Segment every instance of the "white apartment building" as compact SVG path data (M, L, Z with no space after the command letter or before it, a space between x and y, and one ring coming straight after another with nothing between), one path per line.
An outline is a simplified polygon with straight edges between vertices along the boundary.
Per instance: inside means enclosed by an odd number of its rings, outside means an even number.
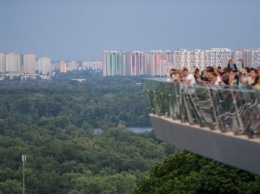
M6 54L4 53L0 53L0 73L5 73L6 71Z
M240 49L234 52L234 60L239 68L242 68L242 65L239 59L243 59L244 67L255 68L259 67L260 65L260 49L255 49L251 50L247 49Z
M229 58L230 60L232 56L232 52L230 49L226 48L212 48L214 49L204 51L199 49L195 49L194 51L189 51L185 49L183 49L179 51L175 51L174 54L174 67L177 68L185 67L190 70L191 70L195 67L199 68L200 69L204 69L208 66L216 66L216 67L220 66L223 68L227 66Z
M260 67L260 49L254 49L256 50L252 50L252 67L256 68Z
M103 66L102 68L102 62L100 61L82 61L82 68L85 69L101 70L102 70Z
M51 72L51 61L50 59L46 57L44 57L40 58L37 62L38 70L39 70L39 74L41 74L45 75Z
M219 67L219 66L223 68L227 67L228 62L232 57L232 51L228 48L212 48L209 52L210 56L209 57L209 64L210 66L214 66Z
M185 49L182 49L182 50L174 52L174 67L178 69L182 67L186 67L187 69L191 70L195 67L200 68L198 69L203 69L207 66L209 65L208 58L209 51L203 51L199 49L195 49L194 51L189 51Z
M28 53L30 54L24 54L23 56L24 72L24 73L31 74L35 74L36 66L36 56L34 54Z
M235 51L234 50L234 55L233 62L237 65L238 69L241 69L244 64L245 67L251 67L252 61L252 55L251 50L245 49L239 49ZM241 58L243 60L243 64L242 66Z
M78 70L79 68L79 64L75 61L71 61L67 63L67 71L69 71Z
M14 72L21 71L21 55L16 53L10 53L6 54L6 71L10 72Z
M54 71L59 69L60 67L60 63L58 62L52 62L51 67L51 71Z

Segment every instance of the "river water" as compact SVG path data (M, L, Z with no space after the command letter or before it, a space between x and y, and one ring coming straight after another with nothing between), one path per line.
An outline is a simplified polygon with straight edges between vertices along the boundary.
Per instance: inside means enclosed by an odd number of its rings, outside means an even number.
M130 130L136 133L142 133L148 131L149 133L152 129L152 127L143 127L145 128L137 127L130 127L125 129Z
M142 133L148 131L146 132L150 132L152 129L152 127L129 127L125 129L128 130L135 132L133 133ZM99 128L95 128L93 129L95 133L98 133L102 131L103 130Z

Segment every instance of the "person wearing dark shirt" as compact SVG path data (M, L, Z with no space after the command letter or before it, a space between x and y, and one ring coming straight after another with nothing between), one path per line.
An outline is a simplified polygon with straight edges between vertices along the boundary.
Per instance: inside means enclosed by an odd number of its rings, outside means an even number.
M235 63L234 64L232 59L231 58L228 62L228 64L227 68L231 68L233 70L237 71L237 67Z
M211 82L208 77L209 77L211 72L212 73L215 71L213 67L209 66L207 67L206 67L205 71L204 69L201 75L201 83L205 84L209 84Z
M230 79L229 81L230 77L230 72L233 70L231 68L227 67L228 68L223 69L222 77L222 81L221 85L223 86L224 85L230 85Z

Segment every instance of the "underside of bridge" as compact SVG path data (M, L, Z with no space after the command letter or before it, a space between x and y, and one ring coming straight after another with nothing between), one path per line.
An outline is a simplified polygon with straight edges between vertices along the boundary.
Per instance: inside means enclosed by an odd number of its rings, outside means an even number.
M156 138L167 142L179 148L184 149L211 159L236 167L256 174L260 174L260 167L259 163L260 159L260 139L250 139L244 135L238 135L236 136L231 132L224 133L219 130L212 130L208 128L202 128L196 125L190 125L187 123L182 123L177 120L173 120L169 118L165 118L164 116L158 116L154 114L150 114L150 118L152 123L153 129L155 132Z

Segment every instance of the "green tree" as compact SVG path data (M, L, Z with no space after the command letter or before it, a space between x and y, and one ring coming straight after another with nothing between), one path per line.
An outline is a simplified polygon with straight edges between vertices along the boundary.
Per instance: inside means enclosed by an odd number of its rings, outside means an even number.
M0 182L0 194L21 194L23 190L21 182L19 182L16 180L11 180L9 179L4 182Z
M164 159L163 162L159 163L151 168L148 178L143 179L140 184L139 188L135 190L134 194L148 193L152 194L190 193L251 193L258 193L260 192L258 184L259 182L259 176L231 167L215 161L210 160L194 154L184 151Z

